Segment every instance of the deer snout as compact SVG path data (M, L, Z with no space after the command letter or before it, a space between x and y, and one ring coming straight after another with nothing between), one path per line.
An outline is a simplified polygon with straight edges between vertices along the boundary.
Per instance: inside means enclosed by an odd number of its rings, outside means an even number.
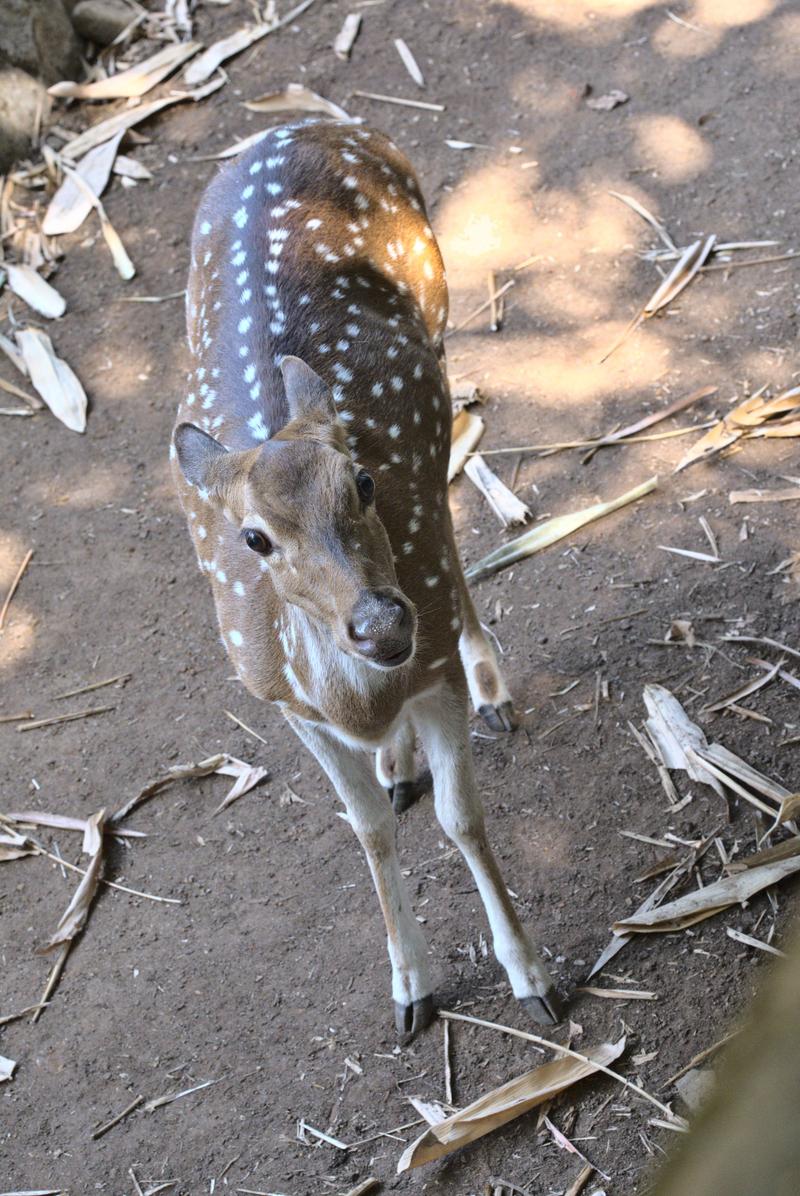
M363 591L353 609L348 628L349 639L359 655L378 665L389 668L401 665L410 658L414 649L415 618L412 609L406 599L396 591Z

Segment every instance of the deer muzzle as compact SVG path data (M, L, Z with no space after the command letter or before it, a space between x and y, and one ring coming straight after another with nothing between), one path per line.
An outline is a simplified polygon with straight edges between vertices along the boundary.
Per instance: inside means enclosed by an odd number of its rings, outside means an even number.
M399 591L393 589L362 591L353 609L348 627L349 639L356 653L371 663L384 668L394 668L406 662L413 655L416 620L412 607Z

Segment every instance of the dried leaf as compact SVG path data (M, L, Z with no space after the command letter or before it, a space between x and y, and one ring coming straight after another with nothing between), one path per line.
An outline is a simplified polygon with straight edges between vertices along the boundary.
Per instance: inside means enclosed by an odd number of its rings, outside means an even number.
M0 1056L0 1083L10 1080L18 1063L1 1055Z
M115 159L112 170L114 174L138 181L150 181L154 177L151 171L138 161L128 155L118 154Z
M401 1173L447 1155L489 1133L538 1105L550 1100L580 1080L600 1070L595 1064L607 1066L621 1055L625 1047L625 1037L614 1043L606 1043L584 1053L591 1062L579 1061L570 1057L560 1058L542 1065L485 1094L465 1108L427 1129L420 1137L406 1148L398 1162L397 1171Z
M744 436L765 436L773 434L800 436L800 423L790 417L800 406L800 387L794 387L769 400L763 398L764 386L753 395L737 406L690 448L675 468L674 472L678 472L694 462L708 457L730 446ZM789 423L783 424L772 422L782 416L789 416Z
M710 917L734 904L747 901L759 892L800 870L800 857L795 857L756 867L721 879L697 891L687 894L652 911L637 914L612 924L614 934L668 932L681 930Z
M35 853L34 848L26 837L8 828L6 833L0 833L0 862L12 861Z
M271 113L289 110L309 112L320 112L339 120L350 122L352 119L344 109L298 83L290 83L283 91L267 93L256 99L244 102L243 106L252 111L263 113Z
M91 855L90 863L67 908L61 918L51 939L38 953L43 954L74 939L84 928L95 895L98 887L103 863L103 826L105 818L105 809L89 817L83 848Z
M232 758L223 753L220 753L198 763L180 764L170 767L164 775L148 785L110 816L109 823L114 827L142 803L176 781L189 778L202 777L215 773Z
M776 664L769 666L767 672L743 684L730 694L725 697L702 708L702 714L708 714L716 712L756 692L771 682L779 672L783 663L782 657Z
M482 436L485 429L484 420L462 408L455 416L453 420L450 458L448 468L448 482L452 481L463 468L468 456L474 449Z
M478 384L468 379L456 380L449 380L449 387L452 405L453 416L466 407L479 403L484 403L484 398L480 391Z
M753 489L729 492L729 504L795 501L800 500L800 487L797 486L789 489L769 490Z
M193 98L192 92L177 93L128 109L95 124L64 145L60 152L61 158L76 163L90 150L138 124L167 107Z
M67 174L51 200L43 221L42 230L47 236L55 236L72 232L79 228L90 211L93 204L85 191L71 175ZM118 146L124 133L120 132L84 155L74 170L94 195L99 197L105 189L117 156Z
M694 550L684 549L672 546L658 545L659 549L665 551L694 560L715 564L721 563L720 558L706 553Z
M609 111L629 101L629 95L620 89L613 89L608 93L595 98L588 98L585 105L592 110L601 111Z
M628 206L650 225L656 232L670 251L679 256L680 252L674 244L665 227L653 214L633 197L625 194L610 190L608 193Z
M350 13L346 17L342 26L333 43L333 50L336 56L342 60L348 59L361 27L362 17L360 13Z
M3 816L16 823L77 831L86 835L89 827L88 820L49 812L32 811L13 811ZM123 826L109 824L104 827L105 831L121 837L136 838L142 838L146 837L145 833ZM83 851L89 850L84 846Z
M778 957L785 957L786 953L770 944L746 934L732 927L727 927L726 932L727 936L733 940L745 946L760 950Z
M138 97L149 91L202 48L201 44L196 42L171 44L160 51L126 70L104 79L89 83L79 83L67 81L59 82L48 88L48 93L52 96L91 100Z
M80 176L70 167L66 163L62 163L62 167L67 175L74 181L78 189L82 191L91 206L97 210L101 225L101 231L111 253L117 271L124 280L128 281L134 277L136 272L119 235L114 228L108 216L102 203Z
M26 328L15 332L17 344L21 353L34 388L57 418L71 430L81 433L85 431L87 398L80 381L68 365L56 355L50 338L38 329Z
M690 620L682 619L677 619L672 621L671 625L665 637L665 642L670 643L682 643L691 648L695 646L696 640L695 632L692 624Z
M253 766L233 757L227 757L226 763L215 770L219 774L237 777L235 783L221 803L214 811L215 816L239 798L248 792L269 775L267 770L260 766Z
M158 1108L171 1103L184 1097L221 1082L221 1079L204 1082L193 1087L171 1094L155 1098L145 1103L144 1107L144 1111L150 1113Z
M47 318L56 319L63 315L66 309L66 302L62 295L33 269L26 265L16 265L7 262L4 265L10 289L31 308Z
M658 1000L657 994L651 991L608 988L604 988L593 986L579 986L576 991L600 998L616 1000L638 1000L653 1001Z
M229 36L214 43L191 64L184 73L183 78L187 85L192 86L203 82L211 76L220 64L272 33L289 24L310 7L314 0L303 0L280 19L267 24L263 23L241 28Z
M548 520L492 552L467 570L465 576L472 581L480 580L564 538L589 523L615 511L628 504L638 500L653 491L657 485L656 476L613 500L599 503L568 515L558 516Z
M493 473L479 453L466 460L464 467L465 473L484 496L503 526L508 527L515 524L522 524L531 517L530 509Z
M425 87L424 78L417 62L412 52L403 39L395 38L394 44L403 63L407 71L415 83L421 88Z
M601 437L592 445L589 451L582 460L583 465L588 463L600 447L613 444L621 439L636 435L651 426L682 411L699 400L711 396L717 392L717 387L707 386L693 392L689 395L675 401L663 409L652 413L625 427Z

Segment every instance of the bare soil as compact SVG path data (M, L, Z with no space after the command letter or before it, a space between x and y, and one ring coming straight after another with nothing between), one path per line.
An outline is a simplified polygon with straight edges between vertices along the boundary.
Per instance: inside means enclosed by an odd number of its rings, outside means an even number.
M487 395L485 448L580 439L628 422L704 384L719 392L665 428L727 410L733 396L795 381L799 270L793 261L707 274L601 366L598 358L658 283L654 269L635 254L652 244L650 230L607 191L631 192L660 215L679 244L713 231L726 240L775 239L788 250L798 230L795 9L771 0L699 0L667 9L648 0L388 3L369 4L350 63L338 62L329 47L352 3L318 1L297 23L229 62L230 82L205 102L174 107L141 128L152 140L131 150L156 177L127 191L115 180L105 201L139 271L127 288L116 275L93 218L68 243L56 281L70 308L51 334L92 396L86 436L73 435L47 414L3 422L4 527L0 536L0 585L5 591L26 548L36 549L0 640L4 715L114 705L110 713L25 734L2 724L2 809L31 807L79 816L117 807L166 766L222 750L269 767L271 781L214 818L224 780L188 781L155 798L131 819L149 837L112 850L105 875L183 904L164 905L105 889L40 1021L5 1026L0 1047L19 1067L1 1093L0 1187L134 1196L131 1166L143 1187L171 1179L181 1195L248 1189L294 1196L343 1191L372 1174L390 1191L480 1196L495 1175L537 1194L565 1192L581 1167L527 1116L449 1159L397 1178L394 1166L410 1129L346 1152L295 1133L300 1119L348 1144L414 1120L407 1095L444 1098L441 1025L401 1050L394 1037L382 925L365 864L323 776L279 718L232 682L168 476L166 447L187 361L181 303L124 304L123 294L166 295L184 287L193 206L217 165L196 160L260 126L238 101L301 81L390 133L417 165L449 270L454 324L486 298L486 274L536 256L507 295L504 330L493 335L484 316L448 340L451 373L475 378ZM667 851L619 833L694 840L718 828L728 850L752 851L757 829L750 807L726 809L711 791L675 776L691 803L672 816L656 774L627 728L642 719L645 683L667 684L693 712L756 673L745 649L720 643L723 633L763 634L800 647L796 582L775 568L797 547L795 503L730 506L729 490L780 485L797 471L795 441L748 442L738 453L670 475L692 437L604 449L584 466L578 453L489 459L540 517L571 510L661 474L658 492L474 589L480 612L503 646L503 666L526 726L507 738L474 723L475 761L491 831L508 882L564 990L571 993L609 939L610 922L639 904L653 883L634 879ZM634 940L598 982L653 990L658 1000L623 1003L572 993L578 1048L628 1033L621 1069L656 1094L671 1074L727 1031L765 974L764 957L725 936L728 925L782 942L798 892L793 882L681 934ZM435 961L440 1006L527 1027L484 941L487 926L468 872L444 841L427 798L401 819L397 835L408 882ZM645 1191L655 1162L675 1136L647 1124L653 1110L604 1078L575 1088L550 1114L610 1178L587 1185L620 1196ZM25 859L1 867L2 1016L39 1000L51 960L38 955L76 884L45 860ZM800 723L796 692L778 681L743 704L771 721L717 714L706 731L792 790L798 788L797 746L779 746ZM453 1027L454 1100L462 1105L542 1059L534 1047L476 1026ZM480 495L462 478L451 489L462 556L471 563L504 538ZM90 1132L142 1093L147 1099L209 1081L214 1085L147 1115L140 1109L96 1142ZM206 44L250 18L249 6L199 4L195 31ZM436 101L442 114L348 98L354 88ZM721 566L672 555L659 545L710 552L698 519L705 515L719 542ZM407 76L391 40L406 39L426 75L424 93ZM673 619L691 618L700 643L692 649L662 643ZM62 702L55 694L125 672L128 683ZM586 107L587 86L596 96L621 87L631 100L610 112ZM44 837L77 863L78 838L61 831ZM76 129L96 117L84 104L58 115ZM720 874L714 851L700 869L705 883ZM226 709L259 732L263 744L233 725ZM446 137L491 147L457 151ZM610 696L594 706L599 676Z

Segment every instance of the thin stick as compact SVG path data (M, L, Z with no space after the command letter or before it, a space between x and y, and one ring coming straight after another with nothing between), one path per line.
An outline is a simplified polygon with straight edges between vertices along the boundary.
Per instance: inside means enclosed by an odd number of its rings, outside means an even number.
M632 1093L646 1100L660 1110L671 1122L683 1125L684 1121L643 1088L639 1087L612 1069L570 1048L539 1036L494 1022L450 1011L439 1010L439 1017L466 1022L497 1030L556 1051L589 1065L606 1074L621 1084Z
M386 103L422 109L430 111L441 112L445 111L445 107L439 104L390 96L358 90L351 92L352 96L369 99Z
M132 673L127 673L118 675L106 680L93 683L81 687L55 696L54 700L59 700L64 699L105 687L114 683L130 679Z
M677 1080L700 1063L704 1061L715 1053L740 1033L739 1029L733 1031L707 1048L697 1054L682 1068L667 1079L662 1086L662 1090L670 1086Z
M25 723L17 728L18 732L28 731L66 722L90 717L115 710L116 706L105 706L96 708L89 708L83 711L78 711Z
M101 1137L107 1132L121 1121L142 1103L144 1099L143 1095L139 1093L129 1105L114 1117L93 1131L91 1137L95 1140Z
M0 724L14 722L18 722L33 718L33 713L29 711L16 715L8 715L0 716Z
M184 903L179 899L173 899L159 896L125 886L117 882L113 882L101 877L100 883L130 895L145 898L156 902L180 905ZM82 875L86 875L85 870L53 854L34 842L35 852L50 859L59 865Z
M412 1121L393 1127L386 1131L379 1131L367 1137L355 1141L349 1144L348 1149L353 1150L362 1146L370 1143L381 1137L389 1137L425 1123L423 1118L419 1118Z
M8 393L25 401L31 410L38 410L42 409L43 404L37 399L15 385L0 378L0 388Z
M32 1025L37 1022L44 1008L47 1004L57 984L73 943L75 939L69 939L63 943L62 950L51 970L40 1002L31 1019Z
M129 1174L134 1184L136 1190L137 1196L144 1196L144 1193L139 1183L133 1168L132 1165L129 1169Z
M495 303L510 289L515 285L516 280L510 279L469 315L457 325L447 331L446 336L450 336L460 331Z
M724 264L705 266L701 267L701 272L705 272L727 270L793 259L800 256L800 254L794 252L790 252L785 254L768 256L747 260L731 262Z
M0 1017L0 1027L22 1018L44 1007L42 1003L28 1007L16 1013Z
M484 456L517 453L544 452L556 452L571 449L597 446L597 438L590 440L585 440L544 444L537 444L495 449L482 449L480 454ZM679 437L712 427L719 421L708 421L708 422L665 431L658 433L652 433L616 439L612 444L629 444L659 441Z
M489 271L487 280L488 284L490 307L490 327L491 331L495 332L499 330L499 309L497 295L497 286L494 271Z
M34 549L29 549L26 554L12 582L1 609L0 610L0 631L4 630L4 623L10 604L34 553Z
M225 715L229 718L246 732L264 744L269 746L268 741L239 719L228 710L224 710Z
M377 1186L380 1181L375 1177L369 1177L358 1184L347 1192L344 1196L363 1196Z
M453 1094L452 1075L450 1055L450 1046L449 1021L445 1019L443 1022L443 1040L445 1100L448 1105L453 1105Z

